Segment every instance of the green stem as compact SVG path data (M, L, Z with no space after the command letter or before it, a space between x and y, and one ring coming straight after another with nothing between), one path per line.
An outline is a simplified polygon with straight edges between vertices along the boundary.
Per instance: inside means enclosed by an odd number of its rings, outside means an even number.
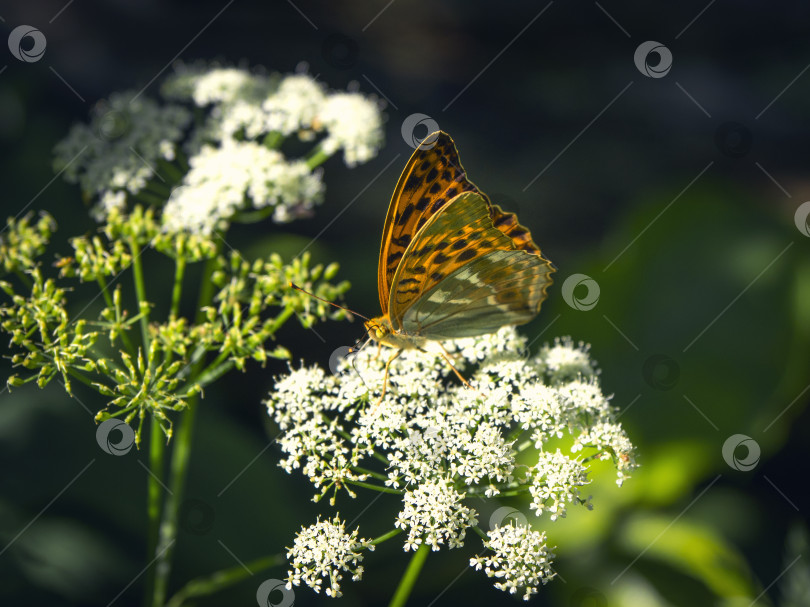
M147 475L148 491L147 500L148 527L147 532L147 561L151 561L156 552L159 535L162 499L161 492L161 486L164 466L165 444L162 431L158 422L155 418L150 419L150 470L151 474ZM150 567L147 572L146 587L150 588L154 585L155 568ZM150 598L148 594L144 596L144 604L148 607Z
M372 540L370 543L375 546L402 533L402 529L394 529Z
M131 253L133 259L132 263L134 280L137 298L139 314L142 310L141 305L147 302L144 283L143 268L140 251L134 237L129 238L129 245ZM144 353L144 357L148 360L149 346L149 335L148 331L149 319L149 314L148 309L140 315L140 321Z
M272 131L266 135L263 141L263 145L269 149L276 149L280 146L283 141L283 136L280 132L276 131Z
M214 381L233 368L235 364L232 360L206 371L198 376L197 380L193 382L201 387L204 387Z
M373 484L360 481L346 480L346 484L349 484L380 492L399 495L403 495L405 491Z
M269 329L271 335L275 335L275 334L286 322L295 312L294 306L289 305L275 318L272 324Z
M108 308L114 311L116 317L114 322L118 323L120 322L119 311L116 307L108 285L102 276L97 276L97 282L107 304ZM125 348L130 355L134 356L136 352L125 327L119 333Z
M185 487L186 474L189 459L198 397L193 397L190 401L186 412L179 421L179 429L175 436L170 465L170 494L166 499L159 531L152 597L152 607L163 607L167 593L168 581L171 570L171 560L177 533L177 519L180 505Z
M324 162L332 155L327 153L323 150L322 146L318 145L306 158L306 164L308 169L311 170L315 168Z
M80 372L72 368L68 368L67 371L69 375L73 378L78 380L82 383L86 385L99 392L98 388L92 384L95 384L91 379L87 377Z
M261 571L275 567L284 563L284 556L279 554L250 561L243 566L238 566L216 572L208 576L194 579L190 581L179 590L167 603L167 607L179 607L189 599L209 595L219 591Z
M106 283L103 277L100 274L97 278L97 282L99 286L100 290L103 295L108 308L115 309L114 303L111 295L109 291L109 287Z
M189 381L186 385L183 390L180 390L181 393L194 383L199 383L204 379L205 379L227 360L228 356L227 352L221 352L213 362L209 364L206 368L200 371L196 378L189 376L191 381L193 378L193 382Z
M26 289L30 290L33 286L33 282L24 272L19 269L15 269L14 273L22 283Z
M178 317L182 288L182 284L186 266L186 260L183 256L179 256L176 260L176 265L172 297L170 318L175 319Z
M429 550L428 544L422 543L413 555L409 564L401 580L388 607L403 607L406 603L410 595L414 585L427 557Z
M266 219L274 213L274 207L269 206L257 211L243 212L238 213L232 216L232 221L246 224L257 223Z
M179 420L179 429L175 436L170 466L170 492L165 502L156 551L155 575L150 594L152 607L164 607L171 568L171 560L177 532L177 521L180 504L183 498L199 394L189 399L187 411ZM195 323L199 324L204 318L203 308L207 306L213 298L214 288L211 277L216 265L216 256L207 260L202 279ZM197 377L206 359L202 356L193 364L190 376L192 380Z
M352 469L357 472L368 475L373 478L383 481L388 481L388 476L378 472L358 466L354 466Z

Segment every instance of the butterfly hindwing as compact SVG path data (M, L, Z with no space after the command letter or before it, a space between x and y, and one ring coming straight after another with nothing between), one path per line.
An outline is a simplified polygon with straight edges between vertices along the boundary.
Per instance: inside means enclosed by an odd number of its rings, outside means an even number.
M404 332L428 336L432 339L453 339L491 333L506 325L519 325L532 320L536 315L550 283L552 270L549 263L541 257L518 250L498 250L488 252L450 274L440 283L427 292L404 313L402 324Z
M532 240L528 229L518 223L516 215L502 210L497 205L493 205L491 211L493 225L511 239L516 248L535 254L541 255L540 250Z
M491 206L483 196L476 192L467 192L457 196L431 217L406 250L393 278L388 313L395 330L437 339L485 334L507 324L520 324L534 318L545 295L545 290L550 283L551 265L541 255L526 229L519 225L513 215ZM493 223L503 217L499 228Z
M415 151L408 162L397 184L389 207L384 226L378 268L378 290L382 311L388 310L390 290L394 275L411 241L428 220L453 198L463 192L479 190L468 180L451 137L442 131L429 135Z

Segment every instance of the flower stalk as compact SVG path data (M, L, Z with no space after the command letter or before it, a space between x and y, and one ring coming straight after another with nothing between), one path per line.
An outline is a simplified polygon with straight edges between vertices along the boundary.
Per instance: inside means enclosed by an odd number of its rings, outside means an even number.
M429 551L427 544L422 544L412 555L408 565L401 579L389 604L389 607L404 607L410 595L427 558Z

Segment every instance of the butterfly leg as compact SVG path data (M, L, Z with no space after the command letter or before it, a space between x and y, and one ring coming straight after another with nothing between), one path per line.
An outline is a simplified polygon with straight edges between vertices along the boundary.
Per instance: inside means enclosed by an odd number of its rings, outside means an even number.
M386 364L383 382L383 386L381 394L378 400L375 404L372 413L380 405L386 393L387 389L389 374L389 369L392 362L401 355L403 349L398 349L389 359Z
M448 364L452 370L465 386L477 392L477 391L463 376L456 368L453 364L451 357L442 344L438 344L441 348L442 354Z

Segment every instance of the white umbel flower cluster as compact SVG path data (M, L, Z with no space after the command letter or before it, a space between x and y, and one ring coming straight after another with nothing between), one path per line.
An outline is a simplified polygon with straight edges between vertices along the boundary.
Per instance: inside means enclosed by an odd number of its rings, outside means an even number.
M383 143L382 117L377 99L355 92L333 91L304 72L290 75L265 74L243 68L179 64L161 89L165 104L134 91L116 94L98 104L90 125L77 125L55 149L55 165L68 181L79 183L87 196L95 201L94 215L102 222L112 210L125 211L129 203L166 204L161 218L166 232L186 231L208 235L217 228L225 228L238 211L253 212L248 221L269 217L279 223L307 216L325 198L320 166L329 156L342 151L345 163L351 167L375 157ZM288 147L302 156L287 158ZM291 146L283 146L287 139L298 140Z
M337 93L327 97L316 114L316 119L328 134L322 145L325 152L331 154L343 149L346 165L350 167L366 162L375 156L382 142L380 113L375 106L359 93Z
M279 132L285 135L289 135L301 130L312 129L327 97L323 85L306 75L297 74L286 77L279 84L277 90L263 101L261 107L265 114L265 128L271 131Z
M209 138L240 137L257 138L263 135L288 137L294 135L308 141L323 136L320 147L326 154L330 155L342 150L346 164L350 167L369 160L375 156L383 144L382 117L377 99L354 92L329 91L325 86L306 73L297 73L282 77L257 74L239 68L208 68L197 66L179 66L177 75L169 79L163 88L163 93L173 100L192 101L196 106L212 109L205 127L205 135Z
M192 116L188 109L176 104L161 105L152 99L139 95L135 90L112 94L109 99L97 103L93 110L90 123L73 125L67 137L54 147L54 169L61 171L68 182L79 184L84 194L89 197L103 196L107 192L135 195L141 192L150 180L160 178L159 160L173 160L175 147L184 137ZM103 202L105 207L111 206L109 198Z
M325 590L325 595L336 598L342 596L340 585L344 572L351 573L353 581L361 580L364 569L360 564L363 559L362 550L374 550L374 546L369 540L359 539L356 528L350 535L345 530L345 523L336 516L331 520L318 521L314 524L301 530L294 540L294 545L286 551L291 568L288 574L287 587L299 586L302 582L319 593L325 578L330 584Z
M487 534L489 539L483 543L493 553L470 559L470 566L478 570L483 569L487 576L499 580L494 585L497 589L514 594L523 589L523 600L528 601L532 595L537 593L539 584L545 585L556 574L550 569L554 555L546 545L546 534L524 526L510 524L505 526L497 526Z
M466 529L476 524L477 520L474 511L463 504L464 494L458 492L452 481L440 479L419 484L414 490L405 492L403 499L403 508L395 522L395 527L409 531L408 538L404 545L404 551L415 550L423 543L429 544L434 551L438 551L441 545L446 544L451 548L462 547Z
M403 543L406 551L427 545L434 549L463 547L467 531L477 526L476 500L502 496L522 497L538 517L547 513L552 521L565 515L572 504L590 506L590 501L580 496L580 489L589 483L587 462L595 458L613 460L620 482L635 468L634 450L598 383L598 372L584 345L561 339L532 357L525 354L525 339L509 326L495 334L443 343L457 367L473 388L460 384L442 355L407 349L390 362L388 379L384 387L385 366L395 351L368 347L336 364L332 374L317 367L299 368L279 378L267 402L269 413L283 432L278 442L286 456L280 464L289 472L300 468L317 489L316 500L331 492L333 503L341 489L353 497L358 486L400 495L402 505L391 530L408 532ZM545 547L545 535L520 526L490 531L488 546L496 553L486 563L487 573L498 578L497 587L513 593L522 587L528 596L551 577L549 566L552 555Z
M566 517L567 503L583 503L580 497L579 487L588 484L587 469L582 463L575 459L569 458L558 449L555 453L543 452L539 454L537 464L530 469L532 480L530 491L533 500L530 506L539 516L544 511L549 512L551 521ZM590 507L590 503L586 501L586 505Z
M285 222L295 218L294 213L307 213L323 199L324 188L319 174L311 171L303 160L287 161L281 153L251 141L226 141L219 147L205 145L198 154L190 159L190 169L183 180L183 184L174 190L164 210L164 226L168 231L189 230L197 233L210 234L222 220L230 217L243 206L245 199L251 200L254 208L274 207L274 221Z

